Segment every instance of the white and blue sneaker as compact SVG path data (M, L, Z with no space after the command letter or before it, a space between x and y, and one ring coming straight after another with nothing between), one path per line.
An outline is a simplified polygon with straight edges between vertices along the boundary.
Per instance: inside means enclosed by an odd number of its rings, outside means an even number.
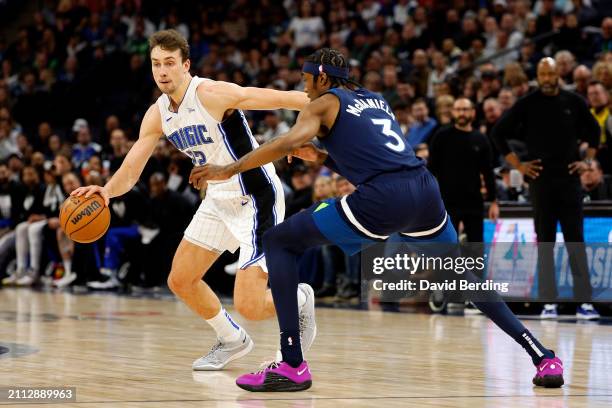
M596 311L592 304L588 303L583 303L577 308L576 315L577 318L583 320L596 320L600 318L600 314Z
M194 371L216 371L221 370L229 363L234 360L244 356L252 350L254 343L245 330L241 328L240 336L237 341L224 343L219 339L209 352L204 356L194 361L192 367Z
M540 315L540 319L554 319L558 318L557 305L558 304L545 304L543 309Z

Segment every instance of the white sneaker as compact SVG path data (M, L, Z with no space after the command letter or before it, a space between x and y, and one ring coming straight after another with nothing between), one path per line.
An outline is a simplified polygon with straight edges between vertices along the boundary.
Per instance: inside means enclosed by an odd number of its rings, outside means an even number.
M250 337L245 330L241 328L241 334L238 340L230 343L223 343L219 340L206 355L194 361L192 365L193 370L198 371L214 371L221 370L229 363L234 360L244 356L252 350L254 344Z
M15 283L18 286L24 286L22 287L28 286L32 286L36 280L35 276L31 274L27 274L19 278Z
M20 277L17 272L14 272L14 273L2 279L2 285L5 286L10 286L15 285L17 281Z
M576 315L577 318L583 320L597 320L600 318L600 314L595 309L591 303L583 303L577 308Z
M108 280L104 281L97 281L89 282L87 283L87 287L98 290L106 290L115 289L119 287L120 285L119 281L114 277L110 277Z
M557 305L555 304L545 304L543 309L540 315L540 319L556 319L558 316L557 309Z
M60 279L53 282L53 285L58 288L64 288L68 286L77 278L77 274L72 272L69 272L66 274Z
M239 263L237 260L235 263L229 264L224 267L224 271L229 275L232 276L236 275L239 267Z
M317 328L315 318L315 298L314 291L310 285L301 282L298 286L298 290L302 291L306 297L306 301L299 311L299 324L300 334L302 353L304 354L309 351L313 343L317 333Z

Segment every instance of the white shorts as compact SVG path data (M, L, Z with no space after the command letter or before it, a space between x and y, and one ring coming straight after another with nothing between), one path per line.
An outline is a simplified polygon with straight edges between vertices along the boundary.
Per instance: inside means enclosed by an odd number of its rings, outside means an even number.
M265 231L283 221L285 212L284 192L280 181L275 174L271 185L253 194L226 197L218 193L207 194L184 233L184 238L194 244L215 252L221 253L227 250L234 252L240 247L239 268L244 269L250 266L257 265L267 272L263 250L262 239Z

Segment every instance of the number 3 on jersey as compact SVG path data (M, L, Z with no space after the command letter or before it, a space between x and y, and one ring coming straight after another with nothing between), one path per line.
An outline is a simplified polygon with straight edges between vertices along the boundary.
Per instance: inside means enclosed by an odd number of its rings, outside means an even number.
M377 125L382 126L382 133L387 136L393 139L396 142L394 143L390 141L384 144L385 146L392 150L397 152L401 152L405 150L405 144L402 137L395 132L391 128L391 120L387 119L371 119L374 124Z
M206 158L203 152L199 151L193 151L189 150L185 152L187 154L191 157L193 165L196 166L201 166L205 164L206 162Z

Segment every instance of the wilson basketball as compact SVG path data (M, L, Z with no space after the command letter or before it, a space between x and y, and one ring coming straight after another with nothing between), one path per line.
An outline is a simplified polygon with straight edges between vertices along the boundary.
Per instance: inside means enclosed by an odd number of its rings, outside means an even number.
M74 241L81 243L89 243L95 241L104 235L110 224L110 212L101 195L96 193L89 197L81 196L80 197L72 196L68 197L63 204L60 211L60 223L62 229L68 237Z

